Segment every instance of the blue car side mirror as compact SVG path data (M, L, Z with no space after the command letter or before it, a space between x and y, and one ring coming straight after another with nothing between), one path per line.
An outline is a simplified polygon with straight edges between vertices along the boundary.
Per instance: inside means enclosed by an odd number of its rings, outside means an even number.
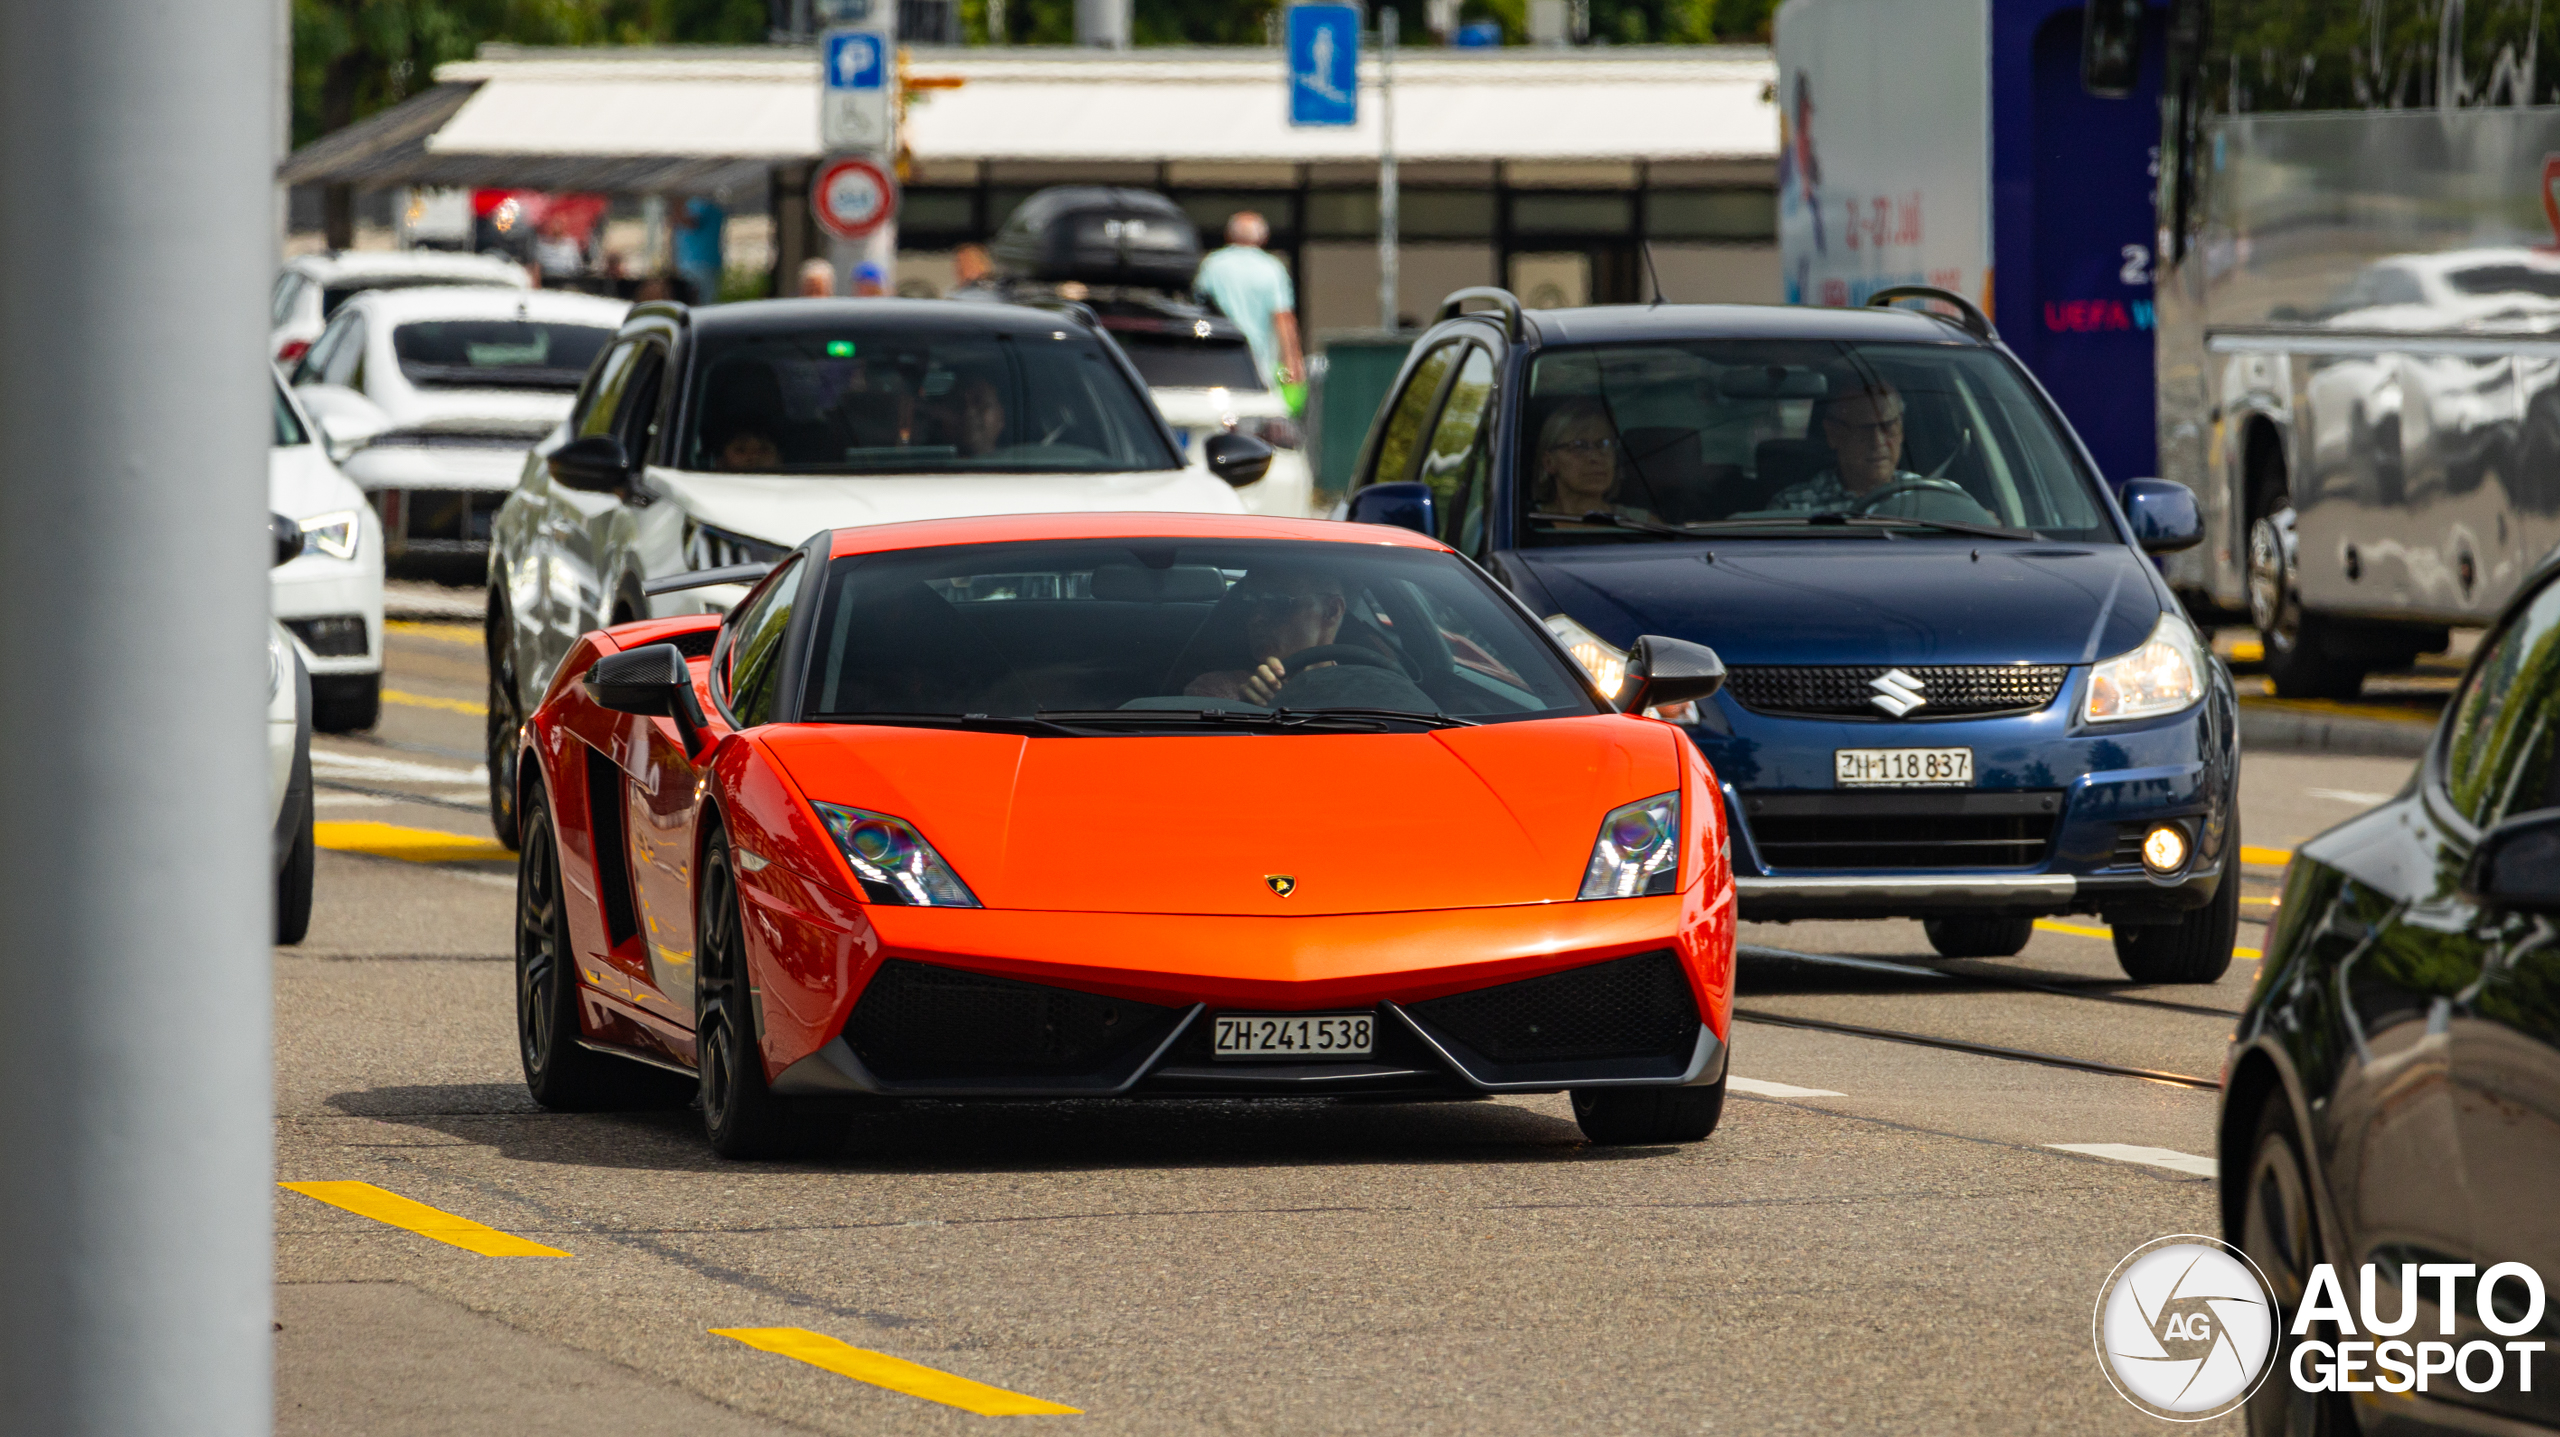
M1437 535L1434 495L1428 486L1418 482L1395 482L1372 485L1357 492L1350 499L1346 516L1350 522L1399 525L1429 535Z
M2194 493L2184 484L2156 478L2138 478L2125 481L2118 490L2119 500L2132 528L2137 543L2146 553L2161 554L2184 550L2200 543L2204 535Z

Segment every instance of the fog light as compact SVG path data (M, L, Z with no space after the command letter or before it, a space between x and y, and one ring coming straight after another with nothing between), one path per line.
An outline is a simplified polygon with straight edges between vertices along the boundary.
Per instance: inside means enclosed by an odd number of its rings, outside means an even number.
M2183 829L2173 824L2162 823L2153 827L2144 836L2141 852L2146 868L2157 874L2171 873L2182 867L2188 857L2189 841Z

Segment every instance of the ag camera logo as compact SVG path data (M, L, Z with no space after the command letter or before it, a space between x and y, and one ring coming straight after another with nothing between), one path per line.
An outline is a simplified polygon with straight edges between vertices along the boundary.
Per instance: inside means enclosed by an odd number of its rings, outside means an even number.
M2160 1238L2135 1250L2117 1266L2102 1288L2093 1319L2093 1338L2103 1371L2121 1396L2141 1411L2173 1421L2202 1421L2240 1407L2269 1373L2275 1333L2274 1311L2263 1276L2244 1255L2211 1237L2185 1234Z

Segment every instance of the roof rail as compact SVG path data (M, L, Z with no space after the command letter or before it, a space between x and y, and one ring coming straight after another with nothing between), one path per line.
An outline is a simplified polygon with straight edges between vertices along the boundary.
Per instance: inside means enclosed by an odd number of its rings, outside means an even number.
M1900 300L1922 299L1950 306L1962 317L1957 321L1962 328L1979 339L1997 341L1998 335L1988 316L1977 306L1962 296L1946 289L1923 285L1905 285L1885 288L1871 295L1866 302L1867 307L1895 307Z
M1517 297L1506 289L1492 286L1461 288L1445 298L1431 322L1435 325L1460 315L1469 301L1485 301L1500 309L1505 317L1506 336L1516 343L1524 338L1524 323L1521 306Z

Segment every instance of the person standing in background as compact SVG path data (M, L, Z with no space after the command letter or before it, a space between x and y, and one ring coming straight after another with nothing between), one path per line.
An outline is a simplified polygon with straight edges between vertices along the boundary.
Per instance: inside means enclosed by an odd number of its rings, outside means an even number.
M834 297L836 290L836 275L832 263L825 258L813 257L804 261L797 274L797 297Z
M674 271L693 289L688 301L695 304L710 304L719 302L724 268L724 246L725 210L709 198L694 196L685 198L673 207L671 248Z
M1212 303L1243 331L1260 370L1292 388L1304 384L1304 366L1295 312L1294 289L1287 267L1265 249L1270 234L1266 220L1254 211L1240 211L1231 216L1226 226L1227 245L1203 258L1194 280L1195 294Z
M993 264L988 250L982 245L975 243L964 243L953 252L954 288L977 285L986 280L993 272Z

